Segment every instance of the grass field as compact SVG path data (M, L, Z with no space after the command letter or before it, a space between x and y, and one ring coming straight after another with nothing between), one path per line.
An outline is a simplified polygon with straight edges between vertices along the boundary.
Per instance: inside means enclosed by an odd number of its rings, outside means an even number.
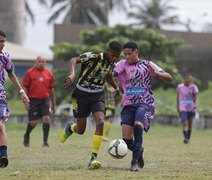
M145 163L145 167L138 172L132 172L128 170L130 165L131 155L130 151L127 156L120 160L114 159L108 155L107 150L108 142L103 142L102 148L98 158L98 160L102 162L102 168L94 171L87 170L87 163L90 158L91 142L93 130L88 128L84 136L74 135L63 144L59 143L58 139L58 135L62 128L51 128L49 140L50 148L42 148L42 126L38 125L33 131L31 135L31 144L30 148L24 148L22 142L26 124L21 123L7 122L7 126L9 142L9 157L10 163L8 167L0 170L0 179L4 180L19 179L23 180L44 179L51 179L55 180L64 179L73 180L77 179L81 180L88 179L96 179L121 180L125 179L129 180L148 179L188 179L192 180L197 179L212 179L212 139L212 130L194 130L192 136L191 143L187 145L182 143L182 135L180 127L161 126L156 124L151 128L149 132L144 134L144 144L145 150L144 155ZM119 125L114 125L110 135L110 139L121 138L121 131Z

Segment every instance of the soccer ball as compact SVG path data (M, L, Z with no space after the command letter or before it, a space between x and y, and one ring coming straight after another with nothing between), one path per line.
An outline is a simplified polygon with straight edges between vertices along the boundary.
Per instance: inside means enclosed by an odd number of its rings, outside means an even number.
M117 159L120 159L124 157L124 155L125 157L128 151L128 149L127 145L124 140L120 139L115 139L113 140L109 143L108 152L111 156Z

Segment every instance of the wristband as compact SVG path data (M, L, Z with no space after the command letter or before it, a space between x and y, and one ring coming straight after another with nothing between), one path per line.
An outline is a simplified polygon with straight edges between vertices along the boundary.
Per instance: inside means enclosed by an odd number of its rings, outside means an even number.
M25 92L24 89L20 89L19 93L21 94Z

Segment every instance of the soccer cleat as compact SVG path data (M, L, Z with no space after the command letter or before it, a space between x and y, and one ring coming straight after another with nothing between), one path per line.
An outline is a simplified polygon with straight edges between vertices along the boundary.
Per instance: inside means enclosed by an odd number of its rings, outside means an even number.
M24 139L23 144L25 147L29 147L30 146L29 143L29 138L30 140L29 135L28 137L25 133L24 135Z
M90 160L88 164L88 169L91 170L97 169L101 168L101 163L95 159L91 160Z
M75 124L73 123L75 122L70 122L70 123L66 125L65 129L60 133L60 142L63 143L66 141L69 136L73 133L71 129L71 125Z
M184 139L183 143L184 141L184 144L188 144L189 143L189 139Z
M143 156L144 148L142 147L138 161L138 166L141 168L145 167L144 166L144 161Z
M130 171L138 171L139 168L138 163L137 161L132 160L131 163Z
M9 162L8 161L7 157L3 156L1 156L0 159L0 168L2 168L7 167Z
M46 141L42 146L43 147L49 147L49 145Z

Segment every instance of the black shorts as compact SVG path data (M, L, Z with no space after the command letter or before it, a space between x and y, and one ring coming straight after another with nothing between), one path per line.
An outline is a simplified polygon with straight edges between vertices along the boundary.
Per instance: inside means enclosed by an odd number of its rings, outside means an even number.
M49 98L39 99L34 98L30 98L30 110L28 110L29 121L38 120L44 116L46 116L50 115L50 100Z
M85 118L89 116L91 112L93 113L98 112L100 111L105 112L104 96L103 92L93 93L85 92L80 90L76 88L73 93L72 96L73 113L75 118Z

